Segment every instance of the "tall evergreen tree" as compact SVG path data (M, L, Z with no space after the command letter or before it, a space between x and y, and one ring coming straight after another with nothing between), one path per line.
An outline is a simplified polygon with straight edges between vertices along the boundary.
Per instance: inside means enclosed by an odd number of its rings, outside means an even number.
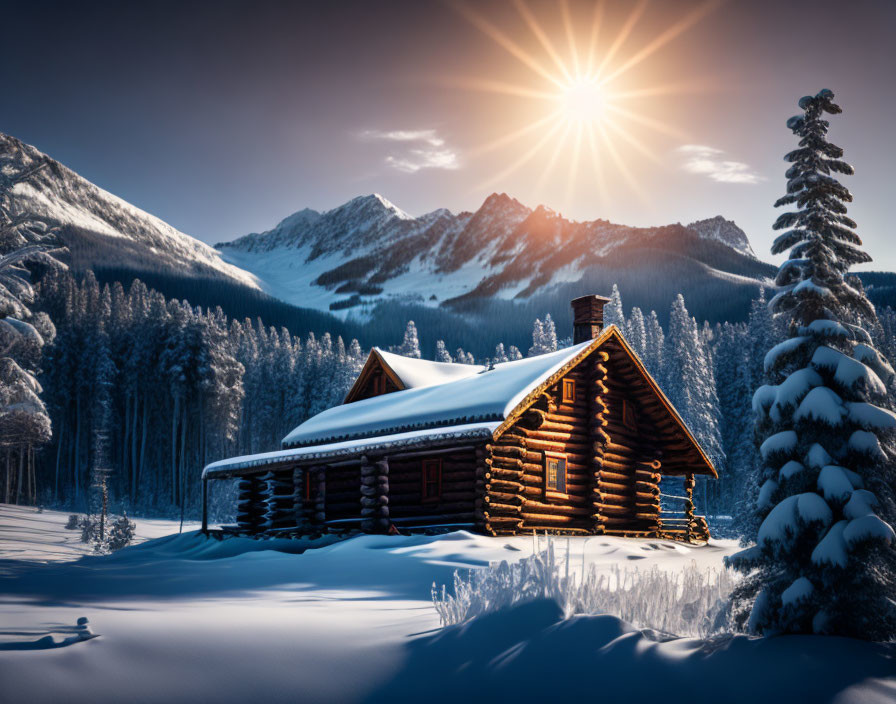
M880 640L896 638L896 552L894 548L896 465L896 415L888 409L887 386L894 372L873 346L864 326L874 321L875 311L856 279L846 274L853 264L870 261L845 211L853 196L832 174L853 174L852 167L840 159L844 151L827 140L829 123L823 116L842 112L830 90L800 99L802 113L786 123L799 140L798 148L788 154L787 193L775 206L797 206L779 217L773 228L785 231L772 245L774 255L790 250L790 258L780 267L776 281L779 291L769 303L774 314L788 323L788 338L771 349L763 362L772 383L758 387L754 397L762 467L762 484L755 506L757 520L756 545L732 557L732 564L747 575L734 594L735 619L757 633L829 633Z
M543 346L544 331L542 321L537 317L533 324L532 339L532 344L527 353L527 357L536 356L542 354L546 351Z
M412 319L407 325L402 343L392 350L396 353L408 357L417 358L421 358L421 354L417 330L415 323Z
M436 343L435 361L447 363L453 362L454 360L447 349L444 341L440 339Z
M721 448L720 425L721 420L712 367L706 354L695 319L689 315L683 297L679 294L674 301L671 309L668 335L666 339L666 392L708 455L715 461L719 461L723 456Z
M626 324L623 306L620 292L618 286L614 282L611 293L610 300L604 307L603 312L604 326L616 325L621 331L625 331L625 324Z
M625 335L627 340L637 354L644 360L647 352L647 330L644 316L640 308L634 307L628 320L626 326Z
M665 334L659 321L656 312L652 310L645 322L646 338L646 347L643 359L647 369L665 391L666 388L665 365Z

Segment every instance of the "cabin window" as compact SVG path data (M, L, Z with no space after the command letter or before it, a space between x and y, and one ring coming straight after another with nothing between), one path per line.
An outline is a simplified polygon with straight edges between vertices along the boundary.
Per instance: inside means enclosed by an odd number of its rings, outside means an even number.
M424 460L422 464L422 500L436 500L440 497L441 491L441 474L442 464L440 459L434 459L430 460Z
M385 393L386 389L386 379L385 375L381 373L378 373L373 376L372 391L373 395L381 395Z
M303 473L303 495L305 500L307 501L311 499L311 474L310 470L305 470Z
M565 455L557 453L551 453L545 452L545 490L551 492L566 493L566 484L567 462Z
M623 410L622 417L624 426L632 430L638 430L638 424L637 413L633 404L627 401L623 401L622 412Z
M576 387L575 380L571 379L562 379L562 403L574 403L576 398Z

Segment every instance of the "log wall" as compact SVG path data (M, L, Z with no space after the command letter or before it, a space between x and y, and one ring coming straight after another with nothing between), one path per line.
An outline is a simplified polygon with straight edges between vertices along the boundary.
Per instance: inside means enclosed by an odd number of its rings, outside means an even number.
M592 442L589 427L590 404L588 398L590 372L586 366L580 365L565 375L576 382L576 400L564 403L562 399L562 381L546 389L530 408L499 438L489 446L490 456L486 460L490 475L486 484L479 519L494 534L509 534L534 530L569 533L592 533L592 511L590 497L592 482ZM566 456L566 492L547 491L545 483L545 452L557 452Z
M604 533L637 536L657 536L659 528L660 498L659 487L662 451L655 445L659 430L653 421L652 406L653 393L619 347L609 342L606 346L606 372L603 379L597 382L599 400L604 407L603 424L599 431L601 446L600 469L595 490L597 512L595 518ZM635 421L634 427L627 423L624 415L626 404L633 413Z
M388 505L390 518L398 526L424 525L455 522L472 524L475 498L475 477L476 451L469 448L448 452L441 452L404 458L389 457ZM434 499L423 500L423 462L429 459L440 459L442 463L441 476L441 495Z

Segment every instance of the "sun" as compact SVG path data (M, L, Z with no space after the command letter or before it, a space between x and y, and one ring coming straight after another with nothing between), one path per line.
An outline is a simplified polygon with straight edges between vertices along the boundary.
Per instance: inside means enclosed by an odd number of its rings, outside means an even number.
M532 72L529 86L485 77L452 81L464 88L504 95L541 104L537 119L474 150L474 155L513 146L518 156L500 172L478 186L492 187L537 158L544 159L536 185L537 189L553 178L552 172L564 162L567 166L567 199L571 198L581 171L585 168L589 184L593 181L602 200L606 200L607 166L616 167L611 181L624 181L640 196L640 189L630 167L632 151L658 164L660 160L646 144L642 133L656 132L686 140L683 132L668 124L663 115L651 116L641 99L702 89L690 83L639 86L630 84L631 71L720 5L723 0L706 0L678 20L667 24L660 34L634 50L626 43L646 9L647 0L635 1L627 17L612 35L604 26L604 0L596 1L591 18L573 18L567 0L556 0L555 11L544 25L533 13L525 0L514 0L514 5L536 49L526 47L524 38L513 37L496 24L462 0L455 0L453 7L474 26ZM559 17L562 25L554 37L546 27Z
M606 103L609 96L594 76L586 78L576 78L567 82L557 93L557 101L566 120L575 123L590 124L602 121L605 116Z

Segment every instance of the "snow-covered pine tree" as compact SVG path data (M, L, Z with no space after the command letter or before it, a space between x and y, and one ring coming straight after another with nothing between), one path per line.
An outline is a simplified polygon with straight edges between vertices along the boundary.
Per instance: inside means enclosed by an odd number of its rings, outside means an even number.
M495 349L495 352L491 362L495 364L501 363L509 361L505 348L503 343L498 343Z
M672 303L668 335L666 339L666 384L665 391L711 459L718 462L722 457L720 426L721 421L713 371L702 342L696 321L687 311L683 297L680 293Z
M510 345L508 351L508 355L509 361L515 361L523 358L521 351L514 345Z
M645 320L642 312L640 308L634 307L626 324L625 337L634 350L643 361L646 355L647 347L647 334Z
M527 357L537 356L544 353L543 344L544 333L542 321L537 317L533 324L532 339L532 344L527 353Z
M409 320L407 325L402 343L392 350L396 353L405 356L420 359L421 355L418 337L417 329L413 320Z
M545 317L542 329L542 337L541 346L544 352L552 352L558 350L558 342L555 324L549 312Z
M29 267L36 263L50 268L61 266L54 256L63 250L55 249L57 233L37 216L23 212L14 196L14 187L25 183L41 170L57 168L49 159L34 161L10 138L0 135L0 144L15 155L8 167L0 172L0 446L6 448L7 457L4 499L9 502L13 482L17 504L24 495L32 503L36 502L37 487L33 448L48 441L52 432L49 414L39 395L42 390L36 378L42 348L55 334L55 329L46 314L34 314L30 308L35 298ZM18 472L14 481L10 467L10 455L17 455Z
M655 310L651 311L645 322L646 338L646 348L643 360L647 369L665 391L666 387L665 366L665 335Z
M617 285L613 283L610 300L603 308L603 312L604 328L614 324L624 333L626 324L620 292Z
M447 349L444 341L440 339L436 343L435 361L447 363L453 362L454 360Z
M532 346L528 349L527 357L536 356L558 350L558 343L555 324L550 314L546 314L544 321L537 318L533 324L532 341Z
M746 347L747 327L744 323L726 323L722 324L715 336L713 360L716 389L722 421L720 428L725 463L720 469L720 477L714 484L718 484L721 509L726 515L735 513L734 508L741 498L750 481L754 455L752 410L745 401L753 391Z
M754 537L757 544L732 557L731 563L746 575L733 595L734 620L755 633L829 633L876 640L896 638L896 552L894 548L896 465L896 414L881 406L890 404L885 391L894 370L874 348L861 324L874 319L875 311L854 279L846 274L851 265L869 260L845 210L853 195L831 174L853 174L853 168L841 160L843 150L827 141L828 122L822 116L842 112L830 90L824 90L798 102L804 112L786 123L799 139L799 147L788 154L787 193L775 206L795 205L797 209L780 215L773 227L785 231L772 245L774 254L792 250L776 276L779 291L770 302L773 313L789 322L789 337L766 353L765 366L772 383L759 387L754 396L763 480L755 508L760 525Z

